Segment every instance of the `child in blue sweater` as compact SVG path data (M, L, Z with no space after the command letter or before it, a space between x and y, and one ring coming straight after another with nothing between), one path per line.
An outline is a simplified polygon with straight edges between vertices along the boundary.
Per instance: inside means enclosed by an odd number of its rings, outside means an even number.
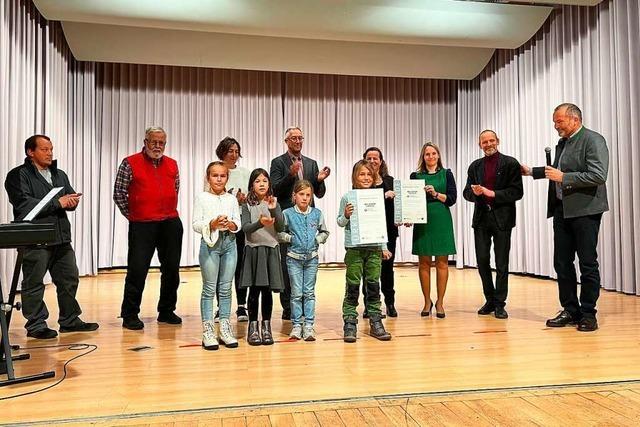
M292 330L289 337L298 340L315 341L314 319L315 315L315 286L318 267L318 250L319 244L325 243L329 234L321 211L314 207L310 206L313 194L313 188L310 182L306 180L300 180L294 185L293 194L294 206L283 211L285 230L279 234L280 241L288 243L286 263L291 283L291 312ZM301 320L304 315L304 326Z

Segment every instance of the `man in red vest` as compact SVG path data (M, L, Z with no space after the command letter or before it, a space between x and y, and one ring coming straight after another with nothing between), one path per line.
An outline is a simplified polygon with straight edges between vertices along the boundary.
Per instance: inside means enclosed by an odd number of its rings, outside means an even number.
M183 228L177 209L179 185L179 173L176 161L164 155L166 144L166 133L161 127L150 127L145 132L144 146L141 152L126 157L121 163L115 181L113 198L120 211L129 221L128 244L128 265L121 311L124 328L135 330L144 329L144 324L138 316L147 274L153 254L157 248L161 273L160 296L158 304L158 323L179 324L183 321L174 312L176 307Z

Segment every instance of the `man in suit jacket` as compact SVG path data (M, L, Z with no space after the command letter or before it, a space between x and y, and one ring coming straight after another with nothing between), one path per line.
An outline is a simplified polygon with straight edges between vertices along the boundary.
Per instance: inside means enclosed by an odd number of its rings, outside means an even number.
M547 216L553 218L554 238L554 267L558 277L559 297L563 310L554 318L546 321L548 327L563 327L567 325L578 325L578 331L595 331L598 327L596 316L596 303L599 296L600 284L600 276L597 258L597 243L602 214L608 210L606 183L608 172L609 154L605 139L602 135L583 126L581 110L574 104L564 103L555 108L553 116L554 126L561 138L556 147L554 160L552 166L530 168L523 164L521 172L525 175L532 175L534 179L547 178L549 182ZM577 252L581 276L581 291L579 300L577 294L577 278L574 261Z
M273 159L270 166L270 177L274 194L277 198L282 210L289 208L294 205L292 198L293 187L298 180L305 179L312 184L315 197L322 198L326 191L324 180L329 176L330 170L327 166L320 170L316 161L301 154L304 138L301 129L297 127L290 127L285 132L284 141L288 148L287 152ZM282 319L290 320L290 284L286 264L287 244L280 243L285 290L279 294L283 310ZM313 199L311 205L314 206Z
M483 130L479 137L479 145L484 153L484 157L475 161L469 166L467 182L463 194L465 199L475 204L472 224L474 231L475 247L478 269L482 282L486 302L477 312L482 315L493 313L496 318L504 319L508 317L505 307L508 290L508 266L512 228L515 226L516 214L515 202L523 197L522 179L519 162L515 158L498 153L499 139L493 130ZM494 286L490 262L490 249L493 238L496 269L496 281Z

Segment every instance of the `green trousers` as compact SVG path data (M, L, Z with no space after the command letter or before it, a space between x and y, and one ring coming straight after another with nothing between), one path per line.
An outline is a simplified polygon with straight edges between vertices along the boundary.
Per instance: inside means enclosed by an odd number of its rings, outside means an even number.
M378 249L352 248L347 248L344 260L346 267L346 286L342 309L344 319L350 318L355 319L359 316L356 310L358 305L360 284L363 278L367 291L365 303L366 310L371 318L379 317L381 312L380 289L380 283L379 285L382 257L382 251Z

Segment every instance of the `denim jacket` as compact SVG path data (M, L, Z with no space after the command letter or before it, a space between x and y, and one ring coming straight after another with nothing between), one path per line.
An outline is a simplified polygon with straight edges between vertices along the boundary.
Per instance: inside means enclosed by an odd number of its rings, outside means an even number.
M329 234L322 213L319 209L309 206L306 212L302 212L296 206L283 210L285 222L285 231L278 234L280 242L288 243L287 255L293 258L300 259L311 259L316 257L319 245L326 242Z

